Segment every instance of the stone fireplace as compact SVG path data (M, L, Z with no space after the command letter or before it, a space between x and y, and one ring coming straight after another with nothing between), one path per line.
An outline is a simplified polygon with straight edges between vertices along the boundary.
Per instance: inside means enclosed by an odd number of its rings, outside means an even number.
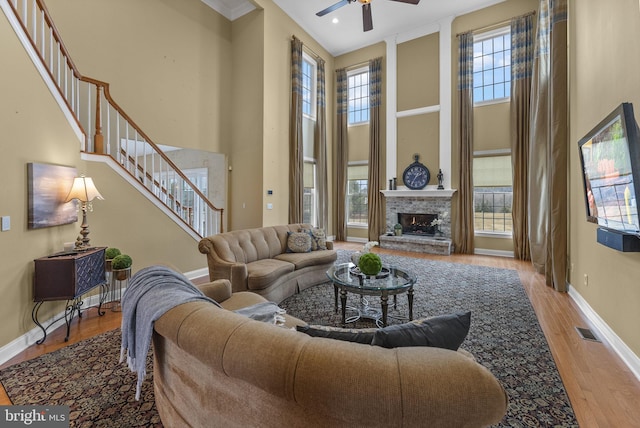
M427 189L423 190L382 190L386 204L386 234L380 237L380 244L382 248L386 248L446 255L450 255L452 251L451 234L451 200L455 190L446 190ZM402 228L402 235L396 236L394 230L396 224L400 224ZM434 219L442 219L440 227L430 226Z

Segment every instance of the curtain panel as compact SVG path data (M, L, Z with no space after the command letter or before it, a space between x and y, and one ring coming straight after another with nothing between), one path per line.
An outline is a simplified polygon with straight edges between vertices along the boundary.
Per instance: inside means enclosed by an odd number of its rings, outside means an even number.
M303 223L303 160L302 103L303 99L302 78L302 42L294 36L291 42L291 96L290 119L289 146L289 224Z
M317 227L325 229L328 227L328 189L326 127L326 105L325 82L325 62L322 58L317 58L317 75L316 118L314 154L316 161L316 171L317 207L316 221Z
M513 200L512 205L514 258L522 260L530 260L530 254L528 224L528 203L529 197L528 188L529 166L530 111L531 87L534 51L533 14L514 18L511 22L511 65L512 69L511 78L511 100L510 104L513 184Z
M378 241L380 236L385 232L384 210L380 184L380 159L381 155L380 138L380 125L382 89L382 58L380 57L369 61L369 87L370 121L370 138L368 167L368 233L369 241Z
M530 170L528 183L529 189L529 225L531 260L537 271L545 274L546 283L559 291L567 291L567 217L568 123L567 44L567 0L540 0L533 75L531 102Z
M336 194L335 198L336 212L336 241L345 241L347 237L347 215L346 208L347 186L348 146L347 128L348 124L348 87L347 72L345 68L336 70L336 96L337 110L336 124L337 128L336 143Z
M474 206L473 169L473 66L473 35L471 31L459 35L458 86L458 111L459 133L457 145L459 156L459 188L458 195L459 201L455 219L453 239L456 253L473 254L474 250Z

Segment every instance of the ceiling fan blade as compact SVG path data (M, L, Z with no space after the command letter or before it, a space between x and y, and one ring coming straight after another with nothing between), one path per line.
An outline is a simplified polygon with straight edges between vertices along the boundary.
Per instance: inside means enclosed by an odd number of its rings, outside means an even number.
M416 5L421 1L419 0L390 0L392 1L401 2Z
M317 16L323 16L346 5L350 4L350 0L342 0L332 5L321 11L316 13Z
M365 3L367 4L363 4L362 8L363 18L363 31L369 31L373 29L372 15L371 8L371 4L369 3Z

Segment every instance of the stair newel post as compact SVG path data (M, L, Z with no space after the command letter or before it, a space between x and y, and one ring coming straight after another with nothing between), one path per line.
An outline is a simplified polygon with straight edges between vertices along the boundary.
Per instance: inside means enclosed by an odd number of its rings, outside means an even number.
M96 85L96 114L95 125L94 148L94 153L100 154L104 154L104 141L102 133L101 120L101 97L102 85Z

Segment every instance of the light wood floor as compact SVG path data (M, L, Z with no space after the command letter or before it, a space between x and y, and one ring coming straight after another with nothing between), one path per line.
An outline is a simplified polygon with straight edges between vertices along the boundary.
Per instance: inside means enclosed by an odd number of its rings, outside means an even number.
M452 262L478 265L517 270L523 285L533 305L550 347L579 423L581 427L640 427L640 383L607 344L582 340L576 332L575 326L592 328L568 294L555 292L544 284L544 278L535 272L529 263L499 257L458 255L442 256L420 254L376 248L376 252ZM49 334L44 344L32 346L0 367L4 367L27 360L104 332L120 327L121 313L108 311L104 317L97 316L96 309L91 309L84 314L82 319L73 321L69 342L63 342L66 331L64 326ZM361 244L345 243L336 243L336 248L361 250ZM12 404L0 386L0 405Z

